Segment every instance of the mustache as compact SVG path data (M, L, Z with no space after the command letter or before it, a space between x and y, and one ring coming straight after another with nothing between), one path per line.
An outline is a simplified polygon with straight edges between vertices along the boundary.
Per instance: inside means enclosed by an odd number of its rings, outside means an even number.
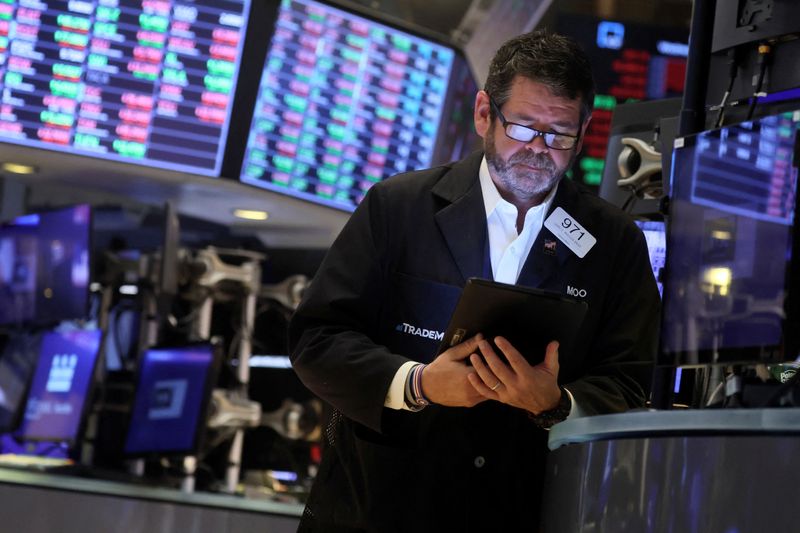
M540 153L515 153L508 161L508 165L520 164L548 171L554 171L556 167L554 161L548 154Z

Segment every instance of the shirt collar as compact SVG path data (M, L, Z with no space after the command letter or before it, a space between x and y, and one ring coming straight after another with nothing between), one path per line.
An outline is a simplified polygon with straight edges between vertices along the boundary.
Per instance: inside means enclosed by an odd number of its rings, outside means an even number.
M486 158L484 154L479 170L479 180L483 197L485 210L485 214L488 219L501 203L512 205L502 198L490 175ZM528 213L541 209L544 213L548 212L552 203L558 188L558 182L545 198L542 204L531 209Z

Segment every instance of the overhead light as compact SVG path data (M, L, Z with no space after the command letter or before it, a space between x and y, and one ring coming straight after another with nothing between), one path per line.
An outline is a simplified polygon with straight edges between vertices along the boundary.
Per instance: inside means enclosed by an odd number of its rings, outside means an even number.
M38 170L36 166L9 162L5 162L0 165L0 170L11 173L16 174L28 175L36 173Z
M267 220L269 216L268 212L259 210L239 209L234 209L233 213L235 217L247 220L260 221Z

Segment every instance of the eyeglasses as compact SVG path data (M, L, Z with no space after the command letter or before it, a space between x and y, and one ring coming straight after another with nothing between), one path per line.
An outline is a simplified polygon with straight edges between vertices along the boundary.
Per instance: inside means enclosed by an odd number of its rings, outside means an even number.
M507 137L519 142L528 143L538 136L542 137L546 146L551 149L564 150L572 149L578 141L579 136L570 135L552 132L544 132L531 127L507 121L492 97L490 96L490 102L497 114L503 126Z

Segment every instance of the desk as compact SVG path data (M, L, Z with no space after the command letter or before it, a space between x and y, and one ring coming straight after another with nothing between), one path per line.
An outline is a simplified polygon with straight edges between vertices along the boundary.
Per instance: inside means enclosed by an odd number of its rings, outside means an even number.
M125 533L223 533L228 532L295 533L303 509L302 505L247 499L235 496L204 493L187 494L176 490L148 487L115 482L0 468L0 531L34 533L106 533L111 531Z
M800 516L795 512L800 486L800 409L707 409L683 411L642 411L569 420L552 428L549 438L550 454L547 465L544 509L544 533L583 532L658 532L751 533L800 531Z

